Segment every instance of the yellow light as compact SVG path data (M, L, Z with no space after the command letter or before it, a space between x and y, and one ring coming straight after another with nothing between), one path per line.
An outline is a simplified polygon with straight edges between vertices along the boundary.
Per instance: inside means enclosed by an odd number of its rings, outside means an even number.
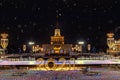
M2 33L1 36L2 37L1 40L1 45L4 50L8 45L8 38L7 40L8 34L4 33Z
M29 64L31 65L35 64L35 61L30 61Z
M29 41L31 42L28 42L29 45L34 45L36 43Z
M83 43L85 42L82 41L78 42L78 44L85 44Z
M83 64L85 63L81 60L76 60L76 63L79 64Z
M1 34L2 39L6 39L8 36L8 34L4 33Z
M107 37L112 38L114 35L114 33L109 33L108 32Z

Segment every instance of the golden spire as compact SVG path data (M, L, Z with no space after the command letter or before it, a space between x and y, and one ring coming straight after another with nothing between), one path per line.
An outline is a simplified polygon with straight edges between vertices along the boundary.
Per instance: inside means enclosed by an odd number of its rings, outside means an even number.
M56 16L57 20L56 27L55 31L54 36L61 36L60 31L60 27L58 21L58 16Z
M59 16L58 15L56 16L57 20L56 25L56 29L59 29L60 27L58 20Z

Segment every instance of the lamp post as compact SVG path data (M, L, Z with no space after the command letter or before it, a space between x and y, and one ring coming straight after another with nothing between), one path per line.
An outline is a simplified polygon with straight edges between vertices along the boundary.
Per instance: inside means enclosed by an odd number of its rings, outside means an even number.
M79 46L78 51L80 51L82 54L83 50L84 41L80 41L78 42Z
M31 41L29 41L28 44L30 47L30 52L34 52L34 48L33 50L35 42Z
M33 54L35 51L36 53L36 51L35 47L36 48L33 44L32 49Z
M23 48L24 54L26 50L26 45L24 43Z
M89 53L91 49L91 44L88 44L87 47Z

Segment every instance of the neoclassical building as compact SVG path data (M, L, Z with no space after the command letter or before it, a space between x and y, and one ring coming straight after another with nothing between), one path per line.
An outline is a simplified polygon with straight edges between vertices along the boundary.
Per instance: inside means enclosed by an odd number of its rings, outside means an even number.
M0 54L5 54L6 52L5 51L7 50L8 42L8 34L6 33L1 33L1 36L0 39L1 37L0 42Z
M113 54L120 53L120 39L116 40L114 37L114 33L108 33L107 36L107 43L108 47L107 52L111 54Z
M56 28L54 31L54 35L52 36L51 37L50 44L44 44L42 45L43 51L44 53L49 54L70 54L68 53L72 51L72 44L65 44L64 41L64 36L61 36L59 25L59 24L57 21Z

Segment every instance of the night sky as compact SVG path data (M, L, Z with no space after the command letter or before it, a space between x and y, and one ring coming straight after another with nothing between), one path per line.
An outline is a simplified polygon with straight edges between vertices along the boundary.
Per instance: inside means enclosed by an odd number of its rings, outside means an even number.
M9 44L8 48L12 51L21 47L23 45L22 44L26 43L31 40L36 42L36 44L39 44L50 43L50 38L54 33L55 26L58 19L61 31L61 34L65 36L65 43L69 43L76 44L79 40L83 40L87 43L91 43L93 48L94 47L99 50L103 50L107 47L106 42L106 33L109 32L114 32L116 35L116 39L120 38L120 0L0 0L0 33L1 33L5 32L9 34ZM57 20L56 15L60 16Z

